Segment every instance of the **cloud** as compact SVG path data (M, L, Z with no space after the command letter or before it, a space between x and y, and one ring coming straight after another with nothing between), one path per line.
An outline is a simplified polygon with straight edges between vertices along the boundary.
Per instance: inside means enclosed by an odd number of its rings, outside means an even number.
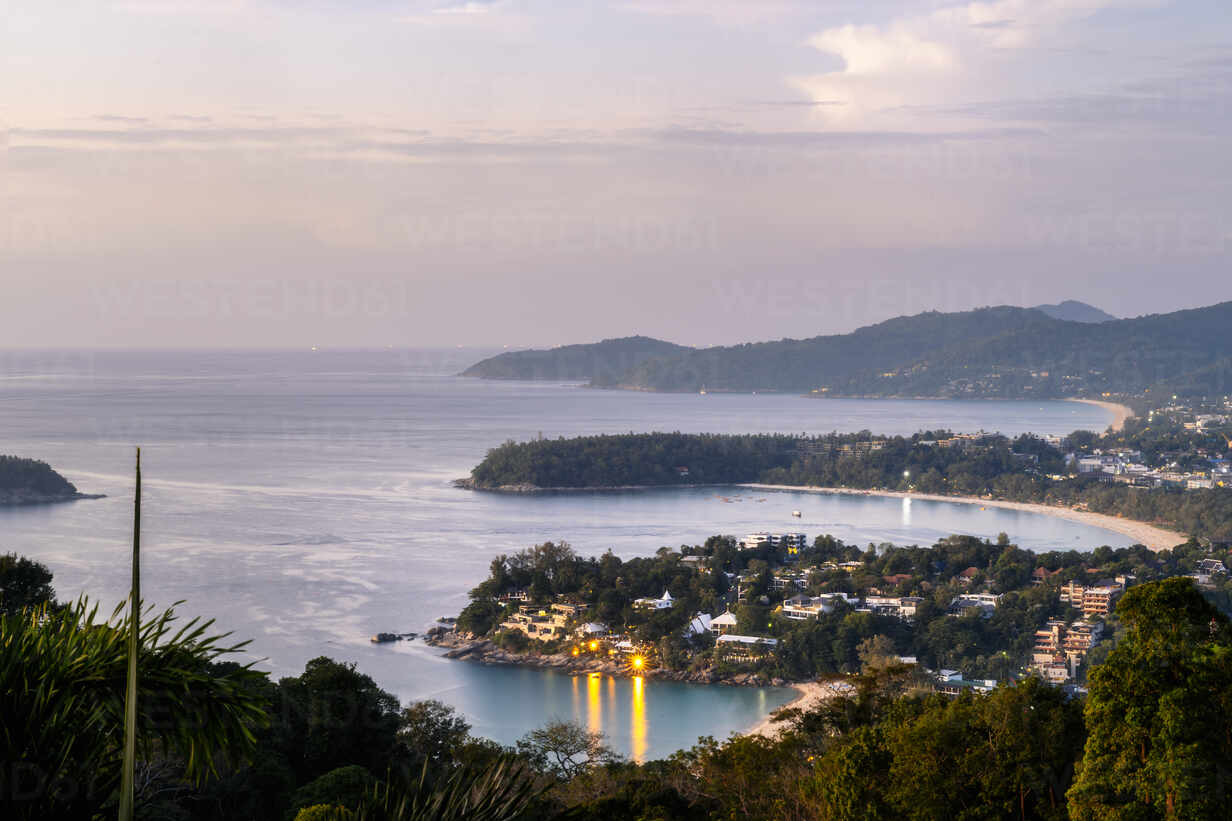
M1016 68L1016 61L1039 56L1037 52L1054 41L1069 42L1084 19L1107 8L1147 6L1152 0L998 0L944 6L925 14L903 15L881 25L845 25L824 29L806 40L811 47L841 60L841 68L822 74L791 78L788 83L818 101L841 101L844 105L822 111L832 124L855 128L870 118L903 112L913 105L983 99L996 96L998 84L1006 83Z
M468 0L464 2L453 2L442 5L434 9L432 13L443 14L459 13L468 14L487 13L497 6L501 4L500 0Z
M809 7L798 0L626 0L618 7L630 12L661 17L697 17L725 26L741 27L768 23L798 14Z

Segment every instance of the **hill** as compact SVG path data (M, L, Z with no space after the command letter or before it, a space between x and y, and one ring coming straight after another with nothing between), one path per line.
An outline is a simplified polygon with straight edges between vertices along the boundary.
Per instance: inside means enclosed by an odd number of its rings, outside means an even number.
M823 396L913 396L1027 398L1097 396L1102 394L1139 395L1152 389L1195 394L1224 394L1232 349L1232 302L1209 307L1137 318L1093 323L1058 320L1040 310L1003 306L958 313L931 312L893 319L846 334L694 350L644 361L614 380L593 379L594 385L665 391L775 391L808 392Z
M1059 303L1035 306L1035 309L1043 312L1052 318L1067 321L1091 323L1098 323L1117 320L1116 317L1100 309L1085 303L1073 300L1067 300Z
M79 493L75 486L44 462L14 456L0 455L0 505L36 504L63 501L89 497Z
M691 348L643 336L634 336L616 339L608 339L597 343L570 345L544 350L531 350L507 352L481 361L463 371L462 376L490 379L545 380L566 381L591 381L597 384L611 384L646 360L655 357L668 357L691 351Z

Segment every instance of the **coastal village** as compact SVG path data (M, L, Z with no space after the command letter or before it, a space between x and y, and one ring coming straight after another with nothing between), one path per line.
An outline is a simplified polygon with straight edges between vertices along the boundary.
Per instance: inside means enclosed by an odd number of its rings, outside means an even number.
M911 664L921 685L946 694L995 689L998 680L1032 676L1080 693L1090 657L1104 654L1117 635L1116 603L1126 589L1143 580L1185 574L1206 590L1229 590L1226 550L1193 543L1156 555L1144 548L1037 554L1017 549L1003 536L996 544L956 535L928 549L869 545L865 550L822 535L810 543L805 533L761 531L738 538L716 535L700 546L660 550L654 559L632 559L624 569L650 564L648 577L672 579L656 592L632 589L624 575L615 575L608 589L575 570L547 572L578 577L577 589L552 593L542 586L516 584L514 566L530 569L539 561L527 551L475 590L454 631L437 628L428 641L448 647L451 658L711 683L778 684L857 672L871 664ZM847 643L846 652L825 647L837 633ZM977 654L953 653L954 644L982 647ZM581 568L592 561L569 555L562 558ZM621 607L612 606L616 589L623 595ZM529 574L543 576L542 565Z

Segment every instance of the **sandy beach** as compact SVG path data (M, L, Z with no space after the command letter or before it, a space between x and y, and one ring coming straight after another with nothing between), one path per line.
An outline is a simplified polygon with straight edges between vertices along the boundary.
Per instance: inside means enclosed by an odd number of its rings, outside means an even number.
M918 499L1005 508L1059 517L1120 533L1153 550L1169 549L1187 540L1186 536L1157 526L1124 518L1059 506L955 496L896 491L881 491L840 488L759 484L745 484L740 487L770 491L779 490L833 494L875 496Z
M796 683L789 686L797 692L796 697L778 709L797 708L807 712L822 702L842 694L851 688L850 684L841 680ZM745 735L758 735L768 738L775 738L780 734L783 724L774 722L772 713L745 732Z
M1127 406L1117 403L1098 400L1086 399L1069 399L1069 401L1092 405L1102 408L1112 413L1114 417L1108 428L1113 431L1119 431L1123 428L1125 421L1134 415L1132 409Z

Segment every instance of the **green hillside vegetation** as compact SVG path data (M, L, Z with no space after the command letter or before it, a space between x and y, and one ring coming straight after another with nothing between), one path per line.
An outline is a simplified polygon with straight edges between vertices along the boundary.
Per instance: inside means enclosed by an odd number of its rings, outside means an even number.
M227 649L198 631L173 636L163 618L151 621L159 640L148 643L137 817L203 821L357 821L361 819L508 821L722 821L733 818L844 821L891 819L1223 819L1232 814L1232 794L1223 788L1232 756L1232 628L1185 578L1133 586L1119 604L1120 637L1105 661L1091 671L1089 697L1072 699L1032 678L990 692L948 698L922 689L913 668L870 657L858 674L842 676L843 694L808 711L783 710L781 737L705 738L666 759L640 764L623 760L585 727L553 721L508 748L472 735L466 721L441 702L421 701L405 706L353 666L318 657L300 675L276 681L218 656ZM47 601L0 619L0 704L5 720L0 752L9 766L0 804L5 819L114 818L117 747L122 622L104 624L75 606L47 614Z
M893 319L848 334L709 348L648 360L613 379L593 381L595 385L671 391L785 391L833 396L920 396L1034 398L1097 396L1107 393L1134 396L1167 389L1202 395L1228 392L1228 361L1232 354L1232 302L1199 309L1099 323L1058 320L1038 310L1002 306L958 313L929 313Z
M687 352L690 348L642 336L603 340L599 343L570 345L544 350L531 350L506 352L479 362L464 371L462 376L496 379L577 381L593 380L596 384L608 384L649 358L671 356Z

